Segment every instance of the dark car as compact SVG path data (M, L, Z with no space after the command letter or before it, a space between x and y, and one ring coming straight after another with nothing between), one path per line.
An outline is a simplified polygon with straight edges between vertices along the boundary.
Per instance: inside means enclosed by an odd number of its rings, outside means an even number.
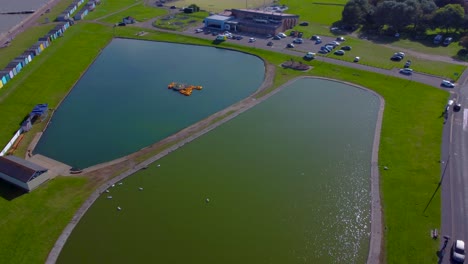
M392 61L400 61L404 58L402 56L398 55L393 55L391 58Z
M122 22L121 22L116 25L120 26L126 26L126 24Z
M302 22L298 25L303 26L307 26L310 24L307 22Z
M410 61L412 60L407 60L404 66L404 68L409 68L410 67L412 62Z
M298 34L298 38L302 38L303 36L303 32L299 32Z
M243 38L243 37L239 35L234 37L236 40L242 40Z
M295 47L294 44L290 43L288 43L287 46L287 48L294 48Z
M317 40L319 37L320 36L314 35L311 37L311 40Z
M447 37L444 41L443 44L444 46L448 46L453 40L451 37Z
M460 111L461 109L461 104L456 104L453 106L453 110L456 112Z
M267 43L267 46L273 46L273 41L272 43L271 41Z
M350 46L345 46L341 47L342 50L349 51L352 49Z
M171 6L170 9L176 9L176 6Z
M272 38L275 40L280 40L281 38L281 37L277 35Z

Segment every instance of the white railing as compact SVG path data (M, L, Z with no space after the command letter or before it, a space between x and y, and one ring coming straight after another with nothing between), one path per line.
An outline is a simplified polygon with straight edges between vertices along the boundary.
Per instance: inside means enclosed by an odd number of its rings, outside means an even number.
M9 142L5 147L0 153L0 156L4 156L12 146L21 134L23 131L21 127L15 134Z

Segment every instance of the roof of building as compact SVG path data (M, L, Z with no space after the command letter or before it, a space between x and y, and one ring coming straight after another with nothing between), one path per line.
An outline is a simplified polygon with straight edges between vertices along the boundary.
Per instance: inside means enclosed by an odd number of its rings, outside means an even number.
M25 183L29 181L33 177L36 172L41 171L46 171L48 170L38 165L26 160L11 155L9 156L0 156L0 173L2 173L18 180Z
M284 17L299 17L298 15L290 14L275 12L259 10L245 9L232 9L233 13L237 12L241 11L239 12L251 13L268 15Z
M232 19L232 17L220 15L213 15L206 18L207 19L215 20L226 21Z

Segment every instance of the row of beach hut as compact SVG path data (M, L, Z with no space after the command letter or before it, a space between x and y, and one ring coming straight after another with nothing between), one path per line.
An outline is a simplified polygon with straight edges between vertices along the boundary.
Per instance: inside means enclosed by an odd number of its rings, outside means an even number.
M74 17L73 15L78 8L79 7L86 1L84 0L75 0L72 4L67 7L64 12L63 12L57 17L57 21L67 21L71 19L77 20L81 20L82 19L87 15L89 11L93 11L94 10L96 5L100 4L100 0L90 0Z
M4 69L0 71L0 89L24 69L23 68L32 61L35 56L37 56L45 49L56 39L64 34L64 33L71 25L69 21L61 23L48 32L45 36L41 38L33 45L19 56L12 60Z

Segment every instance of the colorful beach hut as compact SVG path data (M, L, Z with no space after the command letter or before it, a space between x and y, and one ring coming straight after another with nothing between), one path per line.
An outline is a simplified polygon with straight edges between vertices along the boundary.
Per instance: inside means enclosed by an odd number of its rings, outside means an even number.
M41 52L40 45L37 43L33 45L28 49L27 48L26 52L30 52L34 54L34 56L38 56Z
M3 88L3 82L0 78L0 89Z
M16 75L21 71L23 67L23 63L20 61L16 61L14 60L10 62L7 66L8 67L14 67L16 70L15 75Z
M10 80L13 79L17 72L16 69L16 67L12 66L8 66L3 69L8 72L10 77Z
M89 11L88 11L87 7L85 7L79 11L74 17L75 20L81 20L87 15Z
M4 85L10 81L11 77L10 78L10 73L8 71L4 70L3 70L1 71L0 72L0 78L2 81Z

